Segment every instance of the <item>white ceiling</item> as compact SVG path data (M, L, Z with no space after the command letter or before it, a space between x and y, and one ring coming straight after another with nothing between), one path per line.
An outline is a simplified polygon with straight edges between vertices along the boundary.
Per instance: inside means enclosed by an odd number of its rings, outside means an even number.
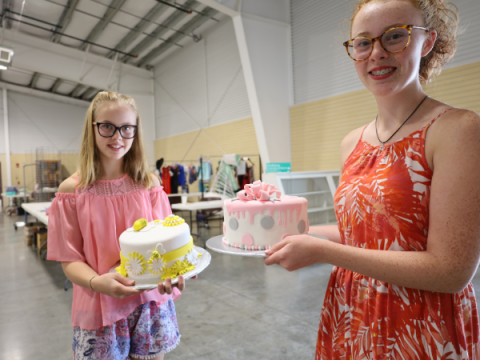
M214 26L223 19L224 15L194 0L179 0L175 2L170 0L3 0L2 9L3 20L2 27L10 30L7 37L2 30L2 40L0 44L4 43L15 46L15 38L18 34L56 43L69 48L79 49L86 52L150 70L168 56L200 38L203 32ZM0 81L86 100L93 98L97 92L101 90L58 77L16 68L14 55L12 68L0 72ZM183 10L191 10L190 14Z

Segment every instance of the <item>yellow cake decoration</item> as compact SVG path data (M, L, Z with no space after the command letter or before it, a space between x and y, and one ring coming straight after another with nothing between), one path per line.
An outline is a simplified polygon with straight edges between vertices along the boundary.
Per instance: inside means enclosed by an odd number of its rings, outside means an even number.
M134 231L139 231L144 228L148 225L148 221L144 218L142 218L135 221L133 227Z

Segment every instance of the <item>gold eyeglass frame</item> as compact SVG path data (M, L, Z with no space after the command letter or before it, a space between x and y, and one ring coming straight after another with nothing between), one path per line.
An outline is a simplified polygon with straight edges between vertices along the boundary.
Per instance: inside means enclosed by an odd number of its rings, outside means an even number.
M343 44L345 47L348 55L352 60L357 61L364 61L368 59L371 55L373 51L375 43L378 40L380 44L385 51L389 53L398 53L403 51L409 46L411 39L411 29L419 29L424 30L427 32L431 30L429 28L421 27L413 25L401 25L399 26L395 26L386 30L386 31L376 38L372 38L364 36L359 36L355 38L345 41ZM390 51L385 48L380 39L388 32L398 28L404 28L408 30L409 36L407 43L403 49L398 51ZM367 39L372 42L371 49L369 55L364 59L356 59L350 54L349 50L349 46L355 39Z

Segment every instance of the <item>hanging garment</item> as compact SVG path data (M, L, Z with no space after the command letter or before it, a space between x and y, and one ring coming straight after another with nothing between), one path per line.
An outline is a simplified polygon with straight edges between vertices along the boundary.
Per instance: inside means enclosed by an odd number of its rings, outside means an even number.
M170 178L171 194L177 194L178 192L178 187L179 185L178 180L180 171L178 167L179 166L174 166L170 167Z
M245 161L241 160L237 166L236 168L237 174L237 176L245 175L246 173L247 167L247 163Z
M177 165L179 170L178 183L179 186L182 186L186 184L186 179L184 167L181 165Z
M168 194L171 194L170 177L170 171L169 167L164 167L160 170L162 170L162 182L164 187L164 191Z
M212 174L213 174L212 169L212 165L210 161L204 161L202 167L202 181L205 185L206 184L210 183Z
M190 185L194 183L197 179L197 170L195 166L189 166L188 170L189 176L188 181Z

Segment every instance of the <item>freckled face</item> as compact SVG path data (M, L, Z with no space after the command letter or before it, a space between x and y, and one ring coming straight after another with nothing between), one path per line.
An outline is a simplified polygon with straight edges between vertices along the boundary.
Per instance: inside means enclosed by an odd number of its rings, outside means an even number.
M367 60L354 62L357 73L364 86L376 96L388 96L401 91L418 82L419 65L422 55L428 53L424 44L427 34L424 30L412 29L410 45L403 51L395 54L386 52L376 40L373 51ZM357 14L354 20L351 31L352 38L359 36L366 36L372 38L378 37L390 28L399 25L414 25L424 27L421 11L413 6L409 0L393 0L391 1L380 1L368 3ZM377 75L380 71L388 72L381 76Z
M133 110L128 105L114 102L108 102L99 106L96 111L94 121L108 123L119 127L125 125L136 125L136 116ZM106 159L115 160L121 159L130 149L134 139L124 139L120 134L118 129L113 136L108 138L100 136L97 125L94 126L96 145L100 155L101 159L106 160Z

